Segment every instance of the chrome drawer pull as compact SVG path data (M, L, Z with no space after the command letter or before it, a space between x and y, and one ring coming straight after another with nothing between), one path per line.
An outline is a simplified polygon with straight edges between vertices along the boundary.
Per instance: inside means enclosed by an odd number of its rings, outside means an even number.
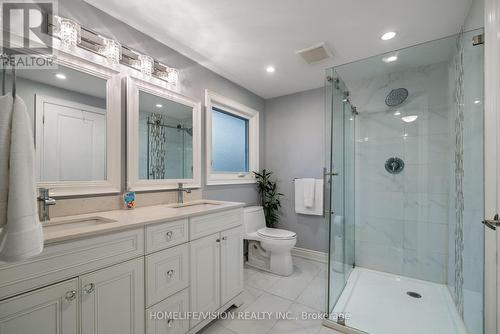
M72 290L67 292L66 291L65 298L67 301L71 301L75 299L76 297L77 292L76 290Z
M171 231L169 231L165 233L165 236L167 240L170 240L172 238L173 232Z
M92 293L95 289L95 285L94 283L90 283L86 285L85 284L84 289L83 287L85 293L88 294Z
M173 319L168 319L167 323L168 327L170 327L171 328L173 323Z
M171 269L167 271L166 274L168 278L171 278L174 274L174 270Z

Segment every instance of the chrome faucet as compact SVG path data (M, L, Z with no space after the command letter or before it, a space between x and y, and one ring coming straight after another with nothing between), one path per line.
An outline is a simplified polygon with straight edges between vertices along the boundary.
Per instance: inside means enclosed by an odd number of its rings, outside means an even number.
M48 221L50 218L49 211L49 207L56 204L56 200L50 197L49 194L49 189L45 188L39 188L39 195L37 199L39 203L39 212L38 210L40 222L41 221Z
M183 188L183 183L178 183L178 189L177 187L178 195L178 204L182 204L184 201L184 192L189 193L191 193L191 191L192 190Z

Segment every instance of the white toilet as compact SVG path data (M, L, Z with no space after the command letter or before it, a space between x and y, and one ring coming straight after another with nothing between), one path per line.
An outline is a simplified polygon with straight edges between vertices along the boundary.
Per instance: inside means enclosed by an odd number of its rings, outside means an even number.
M244 239L249 240L248 260L248 264L263 270L269 271L277 275L288 276L292 274L293 270L293 266L291 254L291 249L296 245L296 233L287 230L271 228L266 227L263 209L261 206L244 207L244 224L245 232Z

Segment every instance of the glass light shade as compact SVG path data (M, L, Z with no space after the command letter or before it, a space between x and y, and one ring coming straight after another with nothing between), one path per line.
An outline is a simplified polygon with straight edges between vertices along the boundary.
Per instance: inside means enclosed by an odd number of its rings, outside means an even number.
M162 70L155 73L158 77L166 81L170 84L173 85L177 85L178 81L178 70L176 69L167 67L165 70Z
M54 30L53 34L61 40L63 47L69 48L77 46L81 41L81 26L75 21L57 16L55 16L54 26Z
M100 46L99 53L102 55L107 58L108 61L112 64L118 64L122 57L121 43L111 39L103 38L103 44L101 48Z
M138 58L138 65L137 67L144 75L151 76L153 72L154 66L154 59L151 57L147 55L139 55Z
M168 83L173 85L177 85L178 79L178 70L173 68L168 68L166 72L167 72L167 76L166 79Z

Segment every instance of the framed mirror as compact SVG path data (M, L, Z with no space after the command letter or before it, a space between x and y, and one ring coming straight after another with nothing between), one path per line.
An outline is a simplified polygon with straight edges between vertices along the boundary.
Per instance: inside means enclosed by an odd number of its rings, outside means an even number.
M171 189L177 188L179 183L184 183L185 188L197 188L201 186L201 122L200 103L177 93L168 90L160 84L157 84L128 76L127 81L127 189L137 191Z
M33 121L35 140L37 186L50 189L50 196L65 196L120 192L120 165L121 153L120 142L121 120L120 116L121 104L120 96L121 90L119 72L106 66L59 51L56 68L30 69L17 69L16 74L17 94L25 103Z

